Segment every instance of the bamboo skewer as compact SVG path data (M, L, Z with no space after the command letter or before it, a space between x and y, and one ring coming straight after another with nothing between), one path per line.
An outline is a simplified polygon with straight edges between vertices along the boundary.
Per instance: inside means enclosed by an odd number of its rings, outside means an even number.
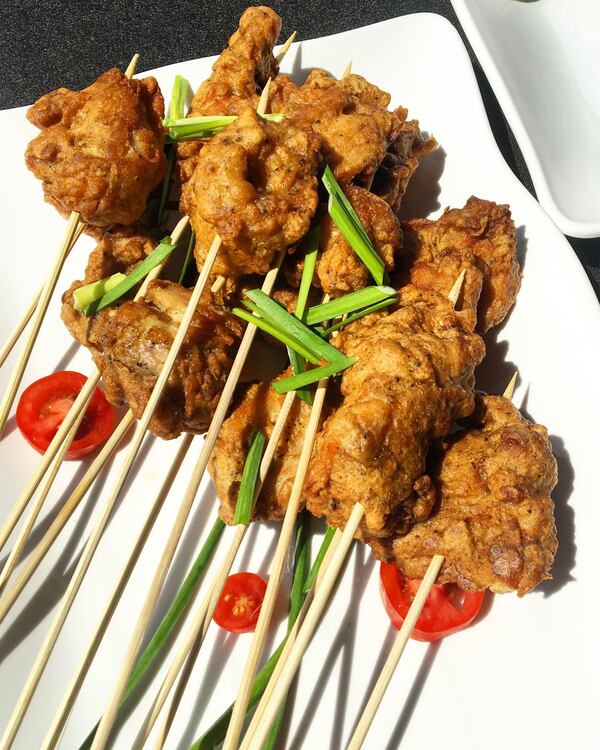
M102 716L92 744L92 750L100 750L104 748L115 720L123 692L134 664L137 651L147 627L182 530L177 529L178 524L189 515L198 486L205 469L217 435L227 410L255 333L248 327L245 333L204 442L200 456L184 498L177 521L173 529L166 549L160 562L129 644L127 652L106 709ZM190 304L194 301L193 313L199 299L193 300L197 289L203 288L210 273L221 244L220 238L217 234L205 261ZM280 266L284 257L284 253L280 253L277 265L266 275L262 290L271 292ZM270 85L270 79L262 91L257 110L262 115L266 110ZM177 335L184 326L183 320ZM165 370L166 364L161 373L161 377Z
M129 411L124 416L71 495L62 507L54 520L38 544L30 554L26 564L13 583L0 598L0 623L3 621L25 586L31 578L51 546L67 523L98 475L127 433L134 421L133 414Z
M85 413L82 409L51 466L44 485L40 491L21 530L13 546L0 575L0 592L2 591L18 562L20 556L35 522L47 497L64 458L76 434Z
M159 399L194 312L204 284L210 271L205 267L199 278L162 370L133 436L130 449L111 493L83 551L50 629L39 653L0 742L0 749L5 750L11 746L53 648L96 550L121 491L128 473L134 461L144 436L148 424ZM150 281L158 276L163 268L159 265L149 273L135 298L143 296ZM180 221L171 235L173 244L176 244L187 226L187 217ZM212 253L213 259L218 249L216 241L208 255L207 262ZM74 411L78 396L69 413ZM79 394L83 393L91 378ZM57 433L59 434L65 421Z
M0 437L2 436L9 414L44 318L65 260L83 229L83 224L79 213L73 210L69 217L64 238L49 275L43 286L35 308L32 325L18 360L13 371L6 391L0 405ZM3 348L1 355L5 358L17 339L18 334L11 345L11 341L19 327L23 324L21 330L26 326L25 315ZM128 65L125 75L131 79L134 74L140 55L136 53ZM10 344L8 351L4 352Z
M0 367L3 365L34 313L36 309L43 290L43 286L41 286L33 297L28 308L9 336L6 342L0 350Z
M69 219L63 240L51 271L44 285L36 306L31 327L16 364L14 368L5 393L0 404L0 437L3 432L11 409L36 340L65 260L74 242L80 221L79 214L72 212Z
M348 745L347 750L359 750L362 746L391 679L422 610L444 561L444 555L434 555L418 589L404 621L395 639L391 650L382 669ZM517 378L515 371L502 396L508 400L512 399Z
M362 746L382 699L428 597L444 561L444 555L434 555L430 563L392 646L390 652L353 734L347 750L359 750Z
M351 514L339 544L324 577L324 583L320 593L316 595L310 610L306 617L295 644L291 649L285 666L281 670L281 675L276 685L272 678L260 702L244 739L240 746L240 750L259 750L268 732L275 715L289 687L299 665L302 655L316 628L322 612L326 605L328 593L323 593L327 581L331 580L331 589L340 571L353 540L353 536L364 515L364 508L360 503L356 503ZM450 302L455 305L460 293L465 274L462 270L447 296ZM225 743L224 750L235 750L232 745L228 748ZM346 533L352 526L353 530L351 535Z
M277 61L277 63L281 63L295 39L298 32L294 31L287 40L283 44L275 57Z
M66 722L90 665L108 625L112 617L130 577L134 567L141 553L192 442L194 435L186 434L181 442L179 449L168 473L133 546L133 553L128 558L108 600L88 646L63 698L42 746L43 750L49 750L57 745Z
M179 673L186 659L196 644L198 650L203 641L235 558L249 526L245 524L238 524L233 528L233 537L228 550L220 566L209 587L208 593L203 601L183 642L173 662L147 717L137 737L135 747L142 747L149 735ZM260 465L259 478L254 494L253 504L255 504L269 469L296 394L292 391L287 393L279 413ZM165 739L187 679L182 675L174 701L168 713L160 734Z

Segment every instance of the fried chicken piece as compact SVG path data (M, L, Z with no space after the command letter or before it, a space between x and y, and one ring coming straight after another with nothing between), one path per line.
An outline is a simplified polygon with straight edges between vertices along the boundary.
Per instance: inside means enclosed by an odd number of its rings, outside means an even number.
M215 483L220 504L220 514L225 523L232 524L244 465L253 433L258 430L269 440L285 397L274 390L270 382L263 382L249 387L222 426L209 465L209 472ZM310 412L310 408L305 402L295 398L257 502L253 518L264 520L281 520L285 514L295 477ZM281 377L289 376L292 372L286 371Z
M432 440L448 433L453 420L469 415L474 407L474 368L484 357L484 343L473 331L468 316L456 312L449 301L437 293L406 287L399 294L398 310L388 315L372 315L347 326L335 342L346 355L358 357L358 362L344 372L341 381L342 405L326 422L318 437L305 488L308 509L316 516L324 516L330 525L344 527L356 502L360 502L366 511L358 536L388 536L399 531L406 531L415 523L428 517L435 500L435 492L430 479L424 475L426 455Z
M198 267L202 265L216 231L224 241L213 267L214 272L228 277L253 273L265 274L270 267L274 255L299 241L307 232L318 204L316 171L318 160L318 138L309 130L303 130L285 122L277 123L265 120L248 108L234 122L202 149L193 175L183 189L182 204L196 233L195 255Z
M129 80L117 69L110 69L82 92L61 88L43 96L28 110L27 118L42 131L28 146L25 156L27 167L42 181L45 199L65 215L77 210L86 223L103 227L118 223L127 225L139 218L144 211L149 193L163 178L166 167L162 121L164 114L164 102L156 80L151 78Z
M405 535L389 540L377 540L372 544L376 557L396 563L407 578L422 578L433 554L443 554L445 559L437 582L455 582L465 590L474 591L488 588L497 593L515 590L520 597L531 590L541 581L548 578L557 548L556 532L553 514L554 507L550 494L557 481L557 467L545 427L527 421L509 401L501 397L478 397L476 416L479 428L466 430L447 439L441 446L441 456L433 463L432 478L438 488L439 506L427 521L417 524Z
M434 138L425 136L421 133L418 120L407 121L408 110L400 107L393 112L401 123L398 134L388 148L385 155L374 176L370 189L375 194L384 199L391 207L393 211L397 213L411 177L418 167L421 158L437 148L437 143Z
M335 79L323 70L316 69L311 72L302 86L298 86L287 76L280 76L275 80L270 93L271 111L283 113L294 122L313 129L321 135L324 160L329 164L339 182L353 182L368 189L379 166L383 160L390 144L394 141L402 125L395 114L387 109L391 96L354 73L341 80Z
M422 288L433 289L447 295L462 268L467 270L458 307L477 311L478 330L483 333L503 320L514 303L520 286L520 271L516 253L515 229L508 206L470 197L463 209L447 209L439 220L416 219L403 223L405 265L401 273L403 280Z
M260 93L269 78L274 78L278 72L278 64L272 52L281 30L281 19L270 7L249 7L241 16L238 28L230 38L227 48L223 51L214 64L210 78L201 85L191 102L188 117L203 115L236 115L249 105L256 110ZM190 178L196 166L198 154L207 140L181 142L177 146L179 173L182 185Z
M320 241L321 251L316 271L316 275L321 288L333 298L363 288L372 282L369 271L353 250L328 215L323 221ZM394 267L396 254L402 245L402 234L399 221L386 202L364 189L350 184L345 186L344 190L352 206L358 215L378 254L384 261L386 270L391 271Z
M149 285L147 295L138 301L128 301L116 308L107 308L75 325L75 316L84 317L74 310L70 291L63 298L63 318L76 337L90 350L103 379L106 396L115 406L128 406L137 418L141 416L164 363L190 298L191 291L173 282L156 280ZM245 327L225 308L213 303L208 291L203 297L195 313L161 399L150 423L150 431L166 440L176 437L183 431L199 434L207 429L228 375L236 349Z

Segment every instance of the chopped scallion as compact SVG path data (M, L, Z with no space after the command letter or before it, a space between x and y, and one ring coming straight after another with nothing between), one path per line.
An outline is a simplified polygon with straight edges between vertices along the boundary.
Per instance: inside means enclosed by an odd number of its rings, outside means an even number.
M331 301L314 306L309 308L306 315L306 324L312 325L339 317L346 314L350 314L363 309L381 301L396 296L396 290L391 287L385 286L371 286L342 296Z
M344 237L372 275L378 285L382 285L386 280L385 264L378 254L360 220L334 176L332 170L327 166L322 177L322 181L329 194L328 211L333 221Z
M195 243L195 233L192 229L190 236L187 249L186 254L179 277L178 282L180 284L182 284L185 276L192 256Z
M304 323L306 315L306 306L315 270L318 255L320 236L320 225L317 225L307 236L303 244L305 251L303 270L294 315ZM294 376L306 370L306 361L292 349L288 347L288 354ZM310 390L298 389L295 395L310 405L314 402Z
M95 313L113 303L144 279L151 270L165 261L175 247L171 242L171 238L167 237L161 241L159 245L132 271L111 290L105 294L99 299L84 308L84 314L88 316Z
M297 352L305 356L307 360L314 364L320 364L324 362L331 363L335 362L344 363L347 359L343 353L323 340L319 335L288 312L279 304L260 290L256 289L245 292L246 296L258 307L261 315L278 327L280 331L296 342L302 345L305 351L301 351L296 347L292 346ZM310 357L305 354L306 349L310 352ZM285 344L290 343L279 337Z
M333 332L341 329L350 323L384 308L388 307L396 302L396 297L390 297L368 307L363 309L332 325L326 329L320 331L320 333L325 339L333 333Z
M254 494L265 442L264 436L260 431L255 431L251 439L250 446L245 461L239 488L234 518L234 524L241 524L248 525L252 514Z
M119 283L127 277L122 273L116 273L108 277L86 285L76 289L73 293L74 305L75 309L80 310L91 304L112 289Z
M170 117L163 120L163 125L168 131L169 138L173 141L195 139L214 136L236 120L238 116L216 115L209 115L207 116L197 116L186 118L174 118ZM262 114L263 119L273 122L282 122L286 117L282 113Z
M317 364L319 360L313 353L292 337L283 332L278 328L265 320L257 316L252 314L241 308L233 308L232 313L243 320L252 324L279 340L287 346L292 348L313 363Z
M182 75L176 74L174 83L169 110L169 120L175 120L184 118L187 104L191 96L191 88L189 83Z
M345 358L345 362L334 362L327 365L307 370L305 372L272 382L273 387L278 393L282 394L299 388L303 388L324 378L336 375L357 362L358 358L357 357Z

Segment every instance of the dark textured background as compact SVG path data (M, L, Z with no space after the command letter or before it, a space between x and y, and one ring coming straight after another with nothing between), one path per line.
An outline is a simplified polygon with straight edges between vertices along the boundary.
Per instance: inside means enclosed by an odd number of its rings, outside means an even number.
M145 69L220 52L247 2L184 0L124 0L76 2L61 0L4 0L0 30L0 109L28 104L44 92L62 86L81 88L112 66L126 67L134 50L141 53ZM269 3L283 16L282 41L295 29L300 39L335 33L397 16L419 11L437 12L449 18L465 38L448 0L366 0L349 3L326 0L305 0ZM510 167L530 191L534 193L530 177L517 145L477 61L469 47L470 53L492 127L499 146ZM579 240L569 238L600 297L600 240Z

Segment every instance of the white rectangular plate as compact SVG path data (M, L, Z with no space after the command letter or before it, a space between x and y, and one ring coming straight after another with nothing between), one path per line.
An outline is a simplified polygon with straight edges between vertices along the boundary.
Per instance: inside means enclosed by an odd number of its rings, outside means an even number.
M564 238L506 166L493 140L467 54L453 26L437 15L417 14L294 46L284 66L299 76L315 65L340 75L351 57L354 69L393 94L393 105L405 105L440 142L440 150L425 160L411 186L404 209L437 216L445 205L462 206L470 194L511 204L524 260L522 290L508 322L489 337L489 356L478 381L492 392L501 393L516 365L522 380L515 397L536 420L548 425L559 464L560 480L555 493L560 543L555 579L521 600L512 595L498 596L479 624L434 646L410 642L367 740L366 748L472 749L599 747L598 706L600 702L600 681L595 656L600 650L597 574L600 567L597 436L600 417L598 393L600 310L584 273ZM343 748L394 635L379 599L377 566L367 549L357 543L336 594L303 663L293 705L287 746L293 748ZM38 748L147 509L178 445L149 439L146 454L108 529L50 661L15 746L21 750ZM42 200L40 187L23 166L22 154L34 131L26 122L23 109L0 113L0 162L3 168L0 198L5 220L0 341L5 339L50 264L65 224ZM91 522L110 484L110 478L83 504L0 631L0 726L6 725ZM154 567L202 440L196 439L93 665L67 728L61 747L76 748L104 707ZM232 700L237 688L251 636L231 637L214 627L202 653L167 746L184 750ZM24 385L58 367L89 371L90 355L73 344L59 319L59 296L57 292L25 376ZM0 442L0 515L4 517L38 460L11 423L9 434ZM215 497L206 480L167 589L172 596L214 518ZM237 566L268 574L277 528L263 525L251 529ZM154 71L167 97L176 71L187 77L195 88L208 74L212 60L197 60ZM92 242L83 239L69 259L58 287L63 290L81 274ZM65 465L40 523L44 528L80 465ZM115 747L128 748L148 707L148 692L122 728ZM282 595L277 639L284 631L285 599ZM6 384L15 355L0 373L0 388ZM170 600L161 598L161 615Z

